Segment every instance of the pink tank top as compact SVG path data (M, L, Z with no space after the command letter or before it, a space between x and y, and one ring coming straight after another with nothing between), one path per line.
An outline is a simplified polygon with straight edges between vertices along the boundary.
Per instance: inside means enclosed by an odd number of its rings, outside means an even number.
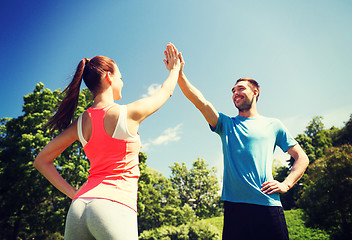
M90 162L91 169L89 171L88 182L78 193L74 199L79 198L100 198L107 199L121 203L137 211L137 184L140 173L138 165L139 161L138 156L141 146L139 137L131 140L124 140L113 138L106 133L104 126L104 119L106 112L113 106L109 106L101 109L93 108L86 109L89 115L92 123L92 133L90 138L83 148Z

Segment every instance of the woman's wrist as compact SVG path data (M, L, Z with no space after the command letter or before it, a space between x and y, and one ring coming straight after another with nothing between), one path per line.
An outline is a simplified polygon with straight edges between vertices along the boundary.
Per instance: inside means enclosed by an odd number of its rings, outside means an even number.
M179 67L176 66L172 68L171 67L170 71L175 71L179 72L180 71L180 67L178 66Z
M78 192L78 190L74 188L72 188L68 196L69 198L73 199L76 195Z

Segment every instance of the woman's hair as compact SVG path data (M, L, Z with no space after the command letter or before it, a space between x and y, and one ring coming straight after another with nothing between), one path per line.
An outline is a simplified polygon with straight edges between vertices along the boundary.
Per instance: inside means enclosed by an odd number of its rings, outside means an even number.
M111 59L107 57L103 56L97 56L91 59L86 58L82 59L79 63L71 83L67 86L63 92L64 98L60 103L58 108L54 116L50 118L47 124L52 134L56 129L60 131L66 128L71 123L73 116L78 104L81 83L83 78L86 85L95 97L99 93L101 80L107 72L115 73L116 66L115 62Z

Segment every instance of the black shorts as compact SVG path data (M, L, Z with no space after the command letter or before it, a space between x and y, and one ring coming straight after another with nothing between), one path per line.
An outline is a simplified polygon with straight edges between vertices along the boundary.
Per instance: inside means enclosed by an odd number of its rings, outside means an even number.
M224 223L222 240L267 240L287 240L289 239L287 227L282 207L274 206L265 206L253 204L241 203L236 203L225 201L224 204Z

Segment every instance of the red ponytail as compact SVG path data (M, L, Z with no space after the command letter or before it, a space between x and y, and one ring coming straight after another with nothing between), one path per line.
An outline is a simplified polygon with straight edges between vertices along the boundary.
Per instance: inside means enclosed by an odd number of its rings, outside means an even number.
M78 104L79 95L83 72L86 64L89 60L86 58L81 60L77 67L75 74L71 82L65 89L62 93L65 95L63 100L59 105L58 109L53 117L48 121L47 125L51 130L51 134L56 130L60 131L66 128L70 124Z
M65 89L63 92L65 95L63 100L59 105L58 109L53 117L48 121L47 125L52 133L56 130L60 131L65 129L71 122L78 104L81 83L83 78L86 85L93 94L95 96L99 92L100 86L100 81L103 77L107 71L108 71L114 74L116 68L115 65L116 65L114 61L107 57L101 56L97 56L90 60L86 58L82 59L78 65L74 76L71 82Z

